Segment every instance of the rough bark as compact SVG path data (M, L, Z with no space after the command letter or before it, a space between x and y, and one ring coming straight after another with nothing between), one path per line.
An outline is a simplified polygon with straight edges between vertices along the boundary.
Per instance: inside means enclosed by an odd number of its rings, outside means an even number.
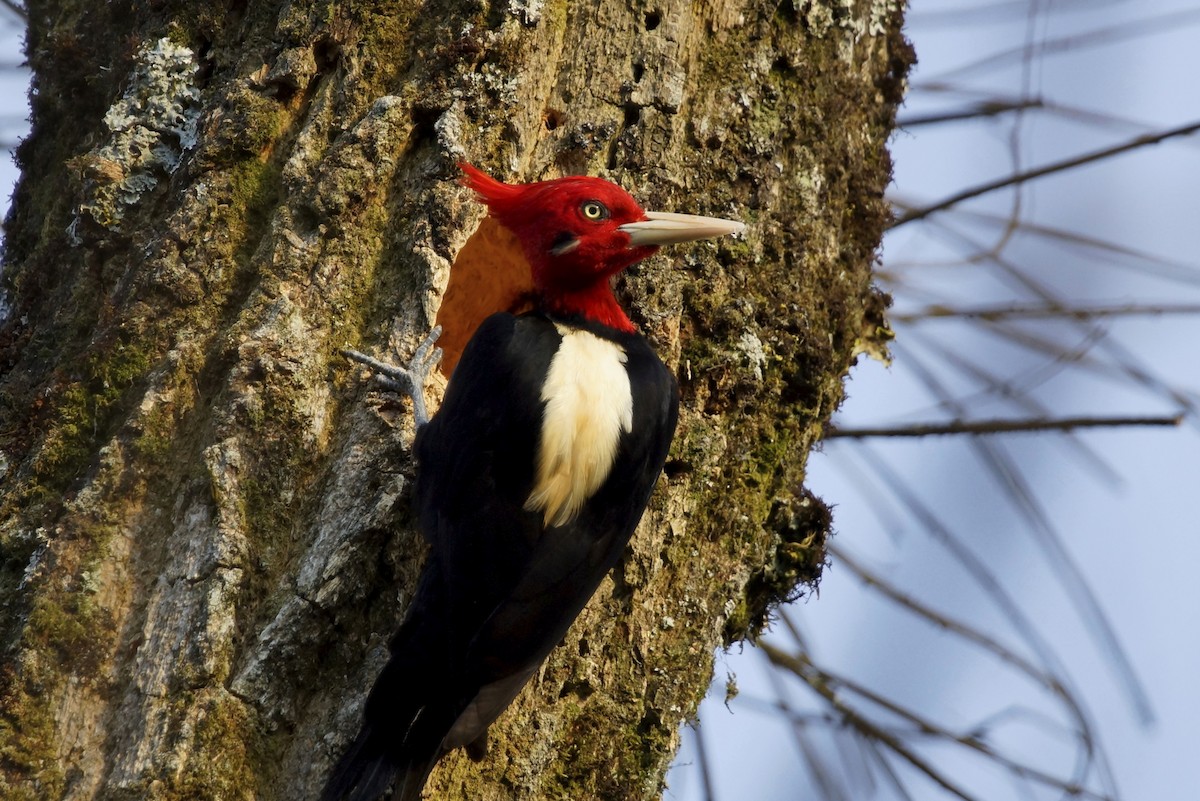
M858 352L881 347L887 334L870 270L887 212L882 196L891 169L885 146L910 60L898 0L640 0L464 2L108 3L30 2L33 132L18 153L24 173L8 223L3 282L8 313L0 328L0 626L0 795L7 799L311 799L349 736L420 567L423 551L408 514L411 426L406 410L337 354L342 346L383 353L392 334L407 349L431 326L454 258L483 214L455 182L455 160L465 158L510 181L586 172L615 179L651 208L736 217L750 224L744 239L674 250L630 271L619 293L682 382L683 418L667 469L628 555L530 686L493 729L492 754L479 765L451 756L432 777L432 798L656 798L679 733L709 685L714 649L757 631L771 605L819 577L829 513L802 489L805 458L843 394L842 380Z

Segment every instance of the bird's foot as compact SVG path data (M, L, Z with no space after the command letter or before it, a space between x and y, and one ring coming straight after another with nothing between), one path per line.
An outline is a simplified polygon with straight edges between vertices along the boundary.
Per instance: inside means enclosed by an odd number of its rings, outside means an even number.
M433 345L442 333L442 327L435 325L418 346L408 363L403 366L383 362L351 349L344 349L340 352L348 358L361 363L376 371L375 379L380 385L389 390L409 396L412 402L414 422L418 429L429 421L424 400L424 390L430 375L442 359L442 350Z

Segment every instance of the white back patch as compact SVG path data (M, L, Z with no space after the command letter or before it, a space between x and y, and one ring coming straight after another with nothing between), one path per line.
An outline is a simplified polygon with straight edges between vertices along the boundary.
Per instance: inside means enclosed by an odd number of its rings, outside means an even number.
M628 356L619 345L585 331L555 324L563 339L553 359L541 394L545 407L538 452L534 487L523 508L528 511L542 511L546 527L564 525L572 520L582 506L607 478L614 462L621 432L632 431L632 392L625 364Z

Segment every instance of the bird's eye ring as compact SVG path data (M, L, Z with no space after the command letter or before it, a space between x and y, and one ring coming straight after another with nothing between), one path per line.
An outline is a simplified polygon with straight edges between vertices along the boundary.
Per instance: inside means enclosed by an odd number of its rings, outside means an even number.
M610 216L607 207L602 203L596 200L587 200L580 207L581 212L585 218L595 221L606 219Z

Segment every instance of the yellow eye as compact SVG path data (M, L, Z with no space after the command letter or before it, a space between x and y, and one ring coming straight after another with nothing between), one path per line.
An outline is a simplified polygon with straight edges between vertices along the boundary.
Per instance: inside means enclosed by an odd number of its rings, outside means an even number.
M601 202L594 200L584 201L580 208L584 217L590 220L596 221L605 219L609 217L609 211Z

